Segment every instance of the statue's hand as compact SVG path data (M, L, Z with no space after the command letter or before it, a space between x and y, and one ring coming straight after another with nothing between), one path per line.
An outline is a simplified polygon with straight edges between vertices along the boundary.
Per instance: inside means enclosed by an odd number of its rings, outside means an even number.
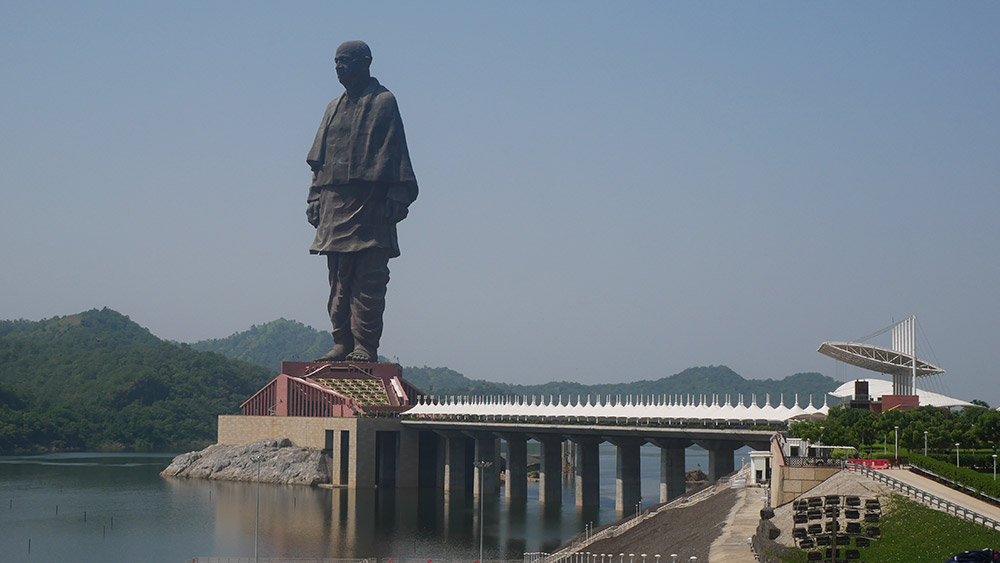
M317 227L320 221L320 204L319 200L315 200L307 202L306 216L308 221L312 226Z
M406 218L408 214L408 206L398 201L391 199L386 199L385 213L387 221L391 224L394 224L399 222Z

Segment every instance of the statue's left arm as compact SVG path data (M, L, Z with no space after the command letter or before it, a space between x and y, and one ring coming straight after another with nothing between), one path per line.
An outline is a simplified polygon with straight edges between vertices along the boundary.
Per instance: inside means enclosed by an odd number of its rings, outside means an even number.
M392 224L398 223L408 216L408 208L412 201L410 198L411 189L407 186L402 184L395 184L388 187L386 198L386 217L388 222Z

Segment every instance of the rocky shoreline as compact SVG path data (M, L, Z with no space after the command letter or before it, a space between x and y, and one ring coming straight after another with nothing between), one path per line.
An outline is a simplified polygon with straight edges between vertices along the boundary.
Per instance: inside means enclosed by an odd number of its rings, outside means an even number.
M194 478L236 481L256 481L258 477L258 455L260 481L264 483L316 486L330 483L330 460L319 450L296 447L287 438L265 440L247 444L231 445L213 445L200 451L183 454L174 458L170 465L159 474L165 477Z

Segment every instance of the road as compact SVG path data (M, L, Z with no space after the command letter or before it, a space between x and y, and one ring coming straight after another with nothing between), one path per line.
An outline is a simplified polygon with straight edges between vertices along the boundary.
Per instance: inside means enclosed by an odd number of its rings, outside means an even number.
M879 472L946 500L1000 522L1000 507L996 506L953 489L946 485L937 482L931 479L904 469L892 469L888 470L880 470Z

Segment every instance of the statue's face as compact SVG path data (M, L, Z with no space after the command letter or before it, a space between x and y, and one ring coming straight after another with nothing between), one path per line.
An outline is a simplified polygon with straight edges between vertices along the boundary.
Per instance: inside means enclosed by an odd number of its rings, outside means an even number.
M356 83L358 79L364 77L366 69L366 60L356 58L349 54L344 54L338 53L334 59L336 72L340 83L346 87L350 84Z

